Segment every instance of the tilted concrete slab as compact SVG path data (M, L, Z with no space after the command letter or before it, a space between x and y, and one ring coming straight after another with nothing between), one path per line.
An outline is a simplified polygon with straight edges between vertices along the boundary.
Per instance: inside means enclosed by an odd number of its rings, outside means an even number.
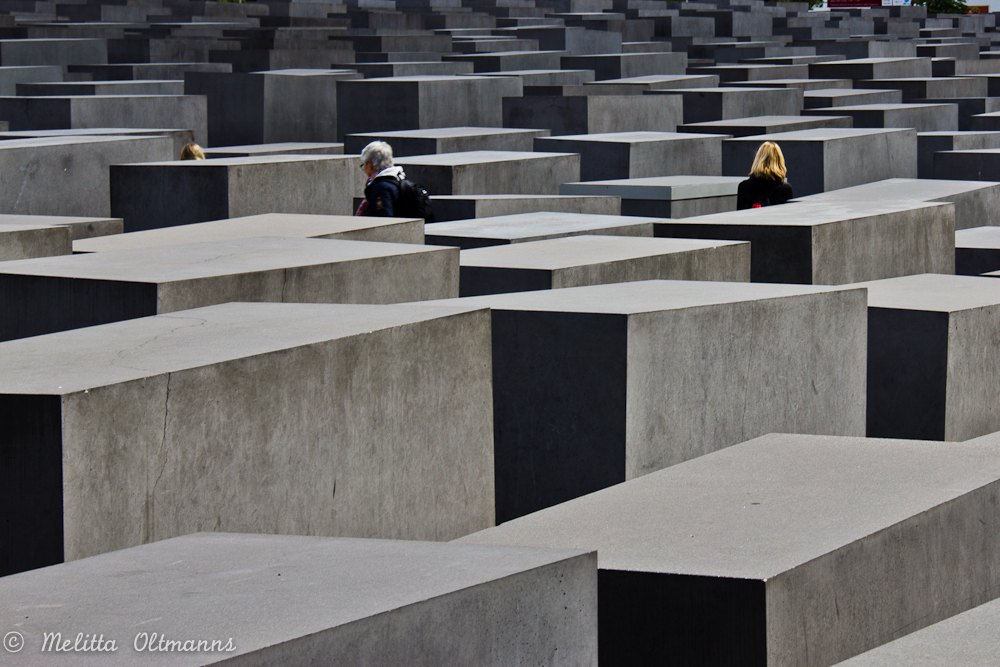
M437 195L431 197L435 220L439 222L537 212L561 212L603 215L621 215L621 198L613 196L532 195Z
M960 131L958 132L924 132L918 133L918 178L925 179L934 178L934 162L937 152L957 150L1000 149L1000 131Z
M120 235L123 230L123 223L121 219L115 218L100 218L65 216L22 215L0 214L0 225L11 226L25 225L32 226L40 225L45 226L67 227L69 231L69 237L71 241Z
M205 530L447 541L494 524L494 492L489 312L461 307L232 303L0 344L0 413L4 414L5 483L2 490L6 515L0 547L3 575Z
M0 140L63 137L96 137L119 136L158 136L162 135L171 137L174 144L173 156L178 158L184 145L195 141L193 130L180 128L101 128L65 129L28 130L0 132Z
M804 109L825 108L832 108L862 104L897 104L902 102L902 92L897 89L867 89L838 88L834 89L816 89L804 91L803 102ZM836 112L830 111L831 115Z
M784 205L657 222L655 228L656 236L750 241L752 245L752 281L763 282L833 285L931 272L954 273L954 204L905 201L857 202L836 200L817 203L789 203Z
M429 193L438 195L495 194L558 194L559 184L572 180L579 180L581 157L571 152L480 151L472 151L401 157L393 162L398 166L403 167L408 178L421 184Z
M307 665L323 654L330 665L383 664L436 665L455 657L480 665L539 664L558 654L557 664L597 666L597 557L593 552L379 540L214 533L198 533L4 578L0 585L5 604L0 620L20 632L25 642L23 656L40 665L57 665L67 660L50 646L75 639L82 619L118 650L98 656L107 665L128 665L151 659L162 664L212 664L239 659L292 666ZM192 655L174 651L157 653L161 637L169 641L219 640L216 648ZM137 619L157 619L137 626ZM29 619L20 611L32 607Z
M995 498L1000 489L1000 451L994 447L907 441L774 434L761 437L557 506L459 540L468 543L597 549L599 569L599 645L601 665L649 664L682 654L697 662L773 665L831 665L995 598L999 591L1000 554L993 547L1000 535L1000 516Z
M1000 181L1000 149L977 149L971 150L940 151L935 154L934 163L934 178L977 181Z
M928 77L932 75L930 58L864 58L821 63L813 63L808 65L810 78L848 78L853 80L870 79L883 79L907 77Z
M887 128L913 128L920 132L939 131L959 131L958 104L929 104L925 103L897 104L881 104L867 104L849 105L827 108L815 108L802 110L803 115L844 115L852 117L854 128L870 127Z
M745 242L713 241L615 236L582 235L570 237L465 250L461 251L460 296L473 296L649 280L750 281L750 244Z
M736 197L738 186L743 179L739 177L693 176L668 176L658 177L567 183L560 186L560 192L567 194L592 195L612 195L621 197L622 215L646 215L655 217L680 218L736 210Z
M8 224L2 221L4 216L0 216L0 262L4 261L72 254L72 243L70 230L66 227L36 223Z
M325 303L392 303L458 297L459 253L455 248L326 239L266 237L151 247L9 262L0 265L0 303L6 316L0 324L0 340L9 340L233 301L270 301Z
M503 125L508 128L527 127L543 127L549 129L553 135L565 135L647 131L672 132L683 119L683 99L675 94L651 98L638 94L598 94L600 89L592 91L584 90L581 94L569 95L534 95L519 97L505 97L503 101Z
M1000 227L987 226L960 230L956 230L956 274L976 276L1000 270Z
M852 121L850 117L833 116L823 117L781 116L772 115L694 123L678 126L677 132L710 133L725 134L734 137L738 137L830 127L835 128L852 128Z
M345 154L343 143L292 142L241 146L228 146L216 148L203 148L206 158L231 158L273 155L304 154L337 155Z
M359 154L368 143L378 140L391 144L395 157L484 150L529 152L533 150L533 138L541 136L549 136L549 129L540 129L457 127L417 130L404 130L389 132L375 132L349 135L345 139L345 147L348 152Z
M860 283L869 293L868 435L873 437L916 438L931 440L965 440L1000 430L1000 417L995 406L995 388L1000 379L1000 342L996 339L1000 324L1000 280L982 277L929 274Z
M798 88L772 88L723 87L719 88L702 88L675 91L684 97L684 124L767 115L798 115L803 109L803 92ZM651 91L646 94L657 94L659 91Z
M457 302L492 308L495 446L497 478L497 522L502 522L734 444L747 438L778 430L860 436L863 432L866 307L864 291L734 282L645 281L468 298Z
M442 222L425 225L425 239L427 244L457 246L464 249L510 244L588 234L653 237L653 223L660 222L658 218L611 215L600 215L569 213L536 212L529 213Z

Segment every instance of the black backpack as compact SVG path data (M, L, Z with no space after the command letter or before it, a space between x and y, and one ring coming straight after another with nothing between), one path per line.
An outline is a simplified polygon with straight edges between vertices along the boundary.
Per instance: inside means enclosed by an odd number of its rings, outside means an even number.
M394 207L394 217L423 218L426 223L434 223L434 215L429 194L422 186L409 180L400 180L398 187L398 195Z

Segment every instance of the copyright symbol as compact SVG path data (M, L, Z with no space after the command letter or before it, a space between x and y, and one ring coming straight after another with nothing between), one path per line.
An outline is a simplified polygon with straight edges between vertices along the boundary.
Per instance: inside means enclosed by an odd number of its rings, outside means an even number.
M3 645L6 650L11 653L19 652L24 646L24 638L19 632L11 631L6 634L3 640Z

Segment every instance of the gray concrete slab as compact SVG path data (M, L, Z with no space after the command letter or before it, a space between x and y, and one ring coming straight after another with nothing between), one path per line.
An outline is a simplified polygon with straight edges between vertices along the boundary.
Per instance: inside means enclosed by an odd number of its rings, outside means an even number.
M701 75L667 74L652 74L654 75L639 76L588 82L586 86L595 88L610 87L618 88L622 86L635 87L641 90L674 89L709 87L716 87L720 84L717 76Z
M154 653L154 660L166 664L211 664L239 659L293 666L310 664L316 655L327 655L329 665L376 664L438 665L449 656L461 656L480 666L547 663L554 653L567 664L597 666L597 554L580 551L338 538L199 533L10 577L0 582L0 594L8 602L0 620L18 631L25 640L24 654L40 665L64 663L66 657L44 647L48 635L74 640L80 617L99 627L105 642L115 642L117 650L99 657L107 665L127 665L151 659L149 646L158 647L158 639L216 638L224 649L187 656L183 653ZM27 620L14 609L42 604ZM158 620L137 627L136 618ZM164 617L163 608L175 610Z
M0 66L0 96L16 96L16 84L24 82L43 82L48 81L57 82L63 80L63 70L61 66L50 65L46 66Z
M659 96L652 98L636 94L590 94L560 95L535 95L520 97L505 97L503 101L503 123L505 127L543 127L549 129L553 135L567 135L635 131L673 131L683 119L683 99L678 95Z
M659 222L655 225L655 236L682 238L744 240L752 243L752 281L759 282L833 285L931 272L954 273L954 205L947 203L930 204L910 201L857 202L844 200L831 200L815 203L794 202L782 205Z
M829 127L834 128L852 128L852 121L850 117L837 116L819 117L804 117L796 115L794 116L759 116L748 118L730 119L686 124L678 126L677 131L682 132L724 134L735 137L740 137Z
M956 180L985 181L1000 181L1000 149L975 149L969 150L940 151L935 153L934 164L934 178Z
M580 179L568 179L561 182L621 179L688 174L719 176L721 171L721 151L723 135L664 132L620 132L596 134L558 136L535 139L535 150L575 152L581 155Z
M459 254L456 249L419 245L308 238L260 237L80 254L71 256L6 262L0 265L0 301L7 316L0 325L0 340L9 340L233 301L254 301L332 303L392 303L456 297L459 289Z
M125 230L129 232L271 212L348 215L353 212L353 194L359 193L364 182L355 156L327 155L265 155L259 157L194 160L113 165L110 170L111 211L114 216L124 218Z
M78 81L56 82L40 82L18 83L15 88L17 96L68 96L91 95L184 95L184 80L150 80L126 81L100 81L82 82Z
M536 70L518 70L492 73L486 72L479 74L479 76L492 77L516 77L522 81L524 86L537 85L581 85L587 82L595 80L594 70L588 69L566 69Z
M894 178L886 180L837 190L802 198L802 202L824 203L833 201L858 203L863 202L910 201L927 202L952 202L955 207L955 230L997 224L1000 207L1000 183L977 181L930 180L920 179Z
M653 75L682 75L687 73L687 53L665 53L614 53L580 56L563 56L560 60L560 67L568 69L589 69L594 71L597 81Z
M621 215L621 198L613 196L537 195L437 195L431 197L436 222L540 212L560 212L601 215Z
M4 500L6 516L1 543L3 575L204 530L445 541L494 524L494 492L489 312L461 307L251 303L232 303L0 344L0 407L7 425Z
M74 240L73 253L102 252L252 238L267 236L278 236L288 238L312 238L399 243L424 244L423 223L421 219L271 213L251 216L239 217L95 238Z
M884 79L908 77L931 77L931 58L862 58L830 62L809 64L809 78L848 78L853 80L872 79Z
M58 137L34 139L15 139L0 141L0 202L0 214L107 217L110 213L109 165L173 159L173 141L169 136L141 136L125 137Z
M334 155L344 155L344 143L296 142L279 143L264 144L241 146L231 146L203 149L206 158L226 158L249 157L272 155L307 154Z
M905 441L774 434L740 444L467 537L460 542L597 549L599 569L599 641L601 665L649 664L680 653L709 664L742 663L751 657L759 665L831 665L997 597L1000 556L994 548L1000 519L993 499L1000 488L1000 457L997 447Z
M1000 418L994 406L994 388L1000 379L1000 349L995 336L1000 320L1000 281L980 277L928 274L862 283L869 290L868 436L897 438L916 437L931 440L965 440L1000 430Z
M848 89L852 87L852 81L849 79L774 79L770 80L744 81L745 82L733 81L727 82L727 86L745 87L792 87L799 88L804 91L820 89L841 88Z
M629 216L584 214L561 212L535 212L443 222L425 225L425 239L428 244L456 246L465 249L500 245L588 234L653 237L653 224L660 220L656 218Z
M72 242L69 228L38 223L6 224L0 215L0 262L14 260L72 254Z
M588 195L612 195L621 198L622 215L646 215L655 217L680 218L736 210L736 195L742 177L690 176L668 176L643 178L567 183L560 186L560 192L565 194Z
M100 218L61 216L20 215L0 215L0 224L7 226L29 225L27 226L52 226L68 228L71 241L115 235L120 235L123 230L123 224L121 219L113 218Z
M956 231L956 275L962 275L976 276L1000 270L1000 227L976 227Z
M683 124L768 115L796 116L801 112L803 107L803 92L796 88L775 88L723 87L721 88L703 88L675 91L683 96L684 104ZM658 94L658 91L650 91L645 94Z
M803 115L846 115L852 117L854 128L872 127L885 128L894 128L898 127L913 128L920 132L941 131L958 131L958 105L951 103L944 104L915 103L911 104L863 104L821 108L806 109L802 111Z
M0 140L41 138L70 137L143 136L169 136L173 141L174 148L173 157L178 158L185 144L194 142L194 130L175 128L85 128L83 129L27 130L0 132Z
M28 38L24 39L0 39L0 66L58 66L65 67L71 64L107 64L107 43L105 39L70 38L46 39L42 38Z
M458 127L418 130L404 130L389 132L375 132L350 135L345 138L345 148L347 152L360 154L364 147L372 141L381 140L390 144L396 157L483 150L531 152L533 148L533 138L541 136L549 136L550 130L541 129Z
M498 151L480 150L429 155L399 157L394 163L404 168L408 178L421 184L429 193L438 195L499 194L557 194L560 183L580 179L581 157L572 151L527 152L521 151Z
M806 90L803 94L803 105L805 109L838 107L872 103L879 104L896 104L902 102L902 92L897 89L868 89L837 88L833 89L820 89Z
M873 88L877 89L896 88L902 92L904 102L908 102L930 98L969 97L988 97L988 87L986 79L974 77L932 77L928 76L870 80L859 80L854 83L856 88Z
M922 179L930 179L934 177L934 164L935 154L940 151L988 149L989 148L1000 149L1000 131L961 131L957 132L934 132L918 133L918 177Z
M722 175L737 176L749 174L757 150L763 141L773 141L778 143L785 157L788 173L787 178L798 197L893 178L915 178L917 174L917 132L911 129L817 128L817 129L752 136L725 140L722 145Z
M467 298L458 302L490 307L493 311L494 409L498 523L727 447L749 437L775 431L862 435L864 418L863 399L866 325L864 292L784 285L757 285L738 282L644 281Z
M460 296L473 296L649 280L750 281L750 244L745 242L707 241L616 236L583 235L578 236L465 250L461 251Z

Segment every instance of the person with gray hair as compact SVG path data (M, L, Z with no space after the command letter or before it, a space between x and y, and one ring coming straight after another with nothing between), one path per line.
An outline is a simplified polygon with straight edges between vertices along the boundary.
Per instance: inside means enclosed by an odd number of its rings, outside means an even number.
M365 189L365 197L354 215L363 216L393 217L396 203L399 196L400 183L406 178L401 167L394 166L391 145L381 141L373 141L363 148L360 158L360 166L367 178Z

